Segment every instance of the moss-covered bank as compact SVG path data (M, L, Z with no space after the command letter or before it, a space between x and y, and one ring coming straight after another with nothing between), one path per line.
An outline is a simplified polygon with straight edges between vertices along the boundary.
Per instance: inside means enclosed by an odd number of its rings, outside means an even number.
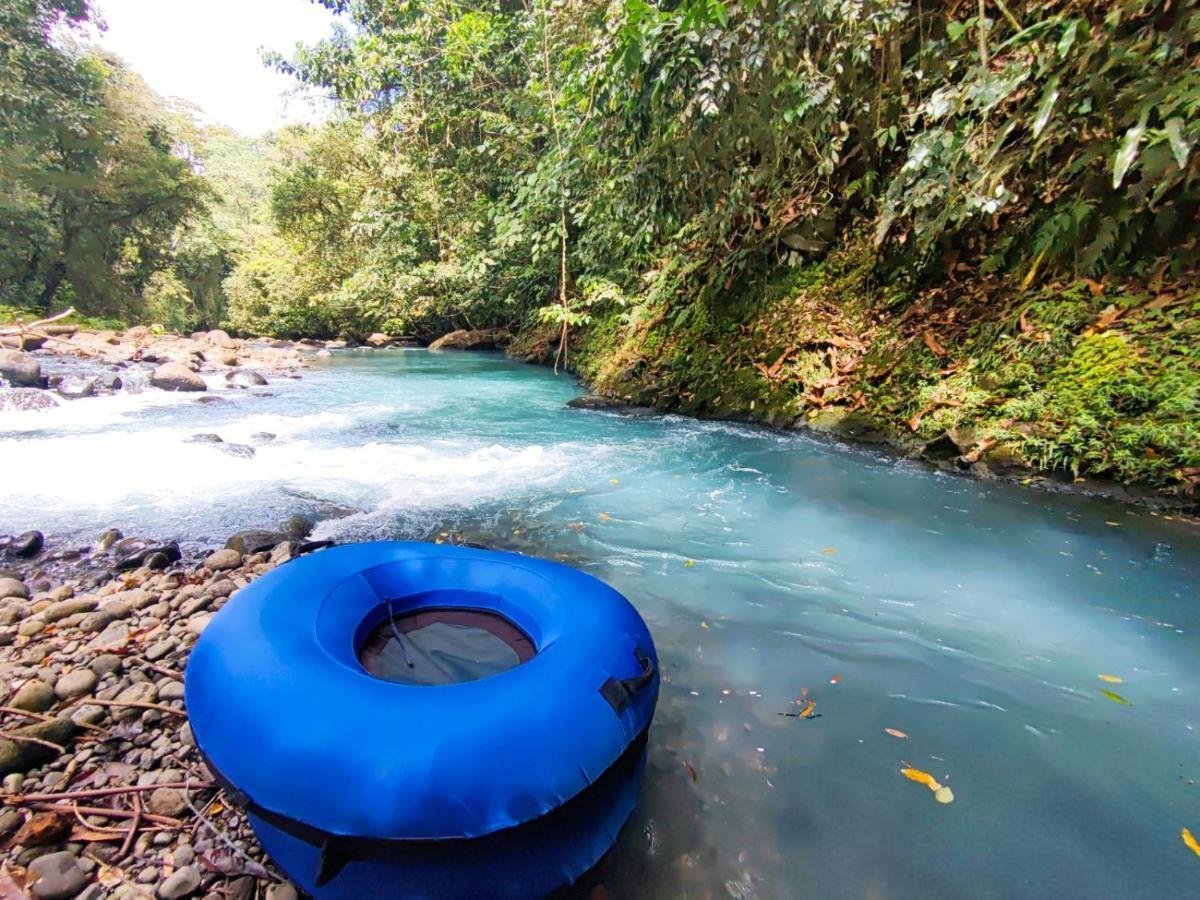
M1135 491L1114 491L1129 500L1142 492L1166 505L1194 510L1200 481L1200 291L1187 285L1105 284L1087 280L1024 289L1013 281L981 280L971 271L949 272L943 283L917 291L874 283L866 254L842 250L821 263L798 268L730 296L701 301L672 291L670 266L657 273L641 304L609 305L573 334L568 363L596 392L631 403L696 415L755 420L781 427L809 427L855 439L885 442L945 465L983 475L1042 476L1055 484L1087 480L1091 488L1131 486ZM546 361L553 356L554 338L537 326L522 333L512 352L527 359Z

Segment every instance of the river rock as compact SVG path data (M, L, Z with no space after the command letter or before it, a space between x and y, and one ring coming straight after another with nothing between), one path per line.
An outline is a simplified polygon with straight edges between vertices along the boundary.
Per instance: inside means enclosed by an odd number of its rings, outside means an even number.
M97 538L95 549L98 552L107 552L115 543L123 538L123 533L118 529L113 528L105 531Z
M16 693L9 703L13 707L31 712L44 712L53 705L55 697L54 690L50 684L39 679L34 679L24 684Z
M242 388L247 388L267 385L269 383L267 379L259 373L255 371L246 369L241 369L226 374L225 379L229 385Z
M381 333L373 333L366 338L365 343L369 346L376 348L380 348L388 345L392 342L392 338L385 334Z
M206 558L205 563L206 567L213 571L223 571L236 568L241 565L243 555L234 549L226 548L217 551L211 554Z
M185 866L178 869L159 885L156 894L160 900L177 900L190 894L200 886L201 876L198 870L192 866Z
M251 458L256 455L256 451L252 447L242 444L221 442L216 448L229 455L240 458Z
M250 440L256 444L263 444L268 443L276 439L277 435L269 432L255 432L250 435Z
M152 385L161 389L171 391L207 391L207 386L201 378L185 366L176 362L168 362L155 369L150 380Z
M449 333L439 338L429 345L430 350L454 349L459 350L473 350L492 349L505 346L511 341L511 335L506 329L478 329L476 330L457 330Z
M6 548L7 554L20 558L33 558L44 546L44 536L40 531L32 530L21 534L11 539Z
M27 886L33 896L42 900L64 900L75 896L87 885L87 877L75 855L68 851L61 851L40 856L29 864L27 871Z
M66 600L56 603L45 609L42 613L47 622L56 622L69 616L81 613L88 613L95 609L98 605L96 598L85 595L79 597Z
M188 809L183 792L177 789L169 788L158 788L151 793L147 805L151 813L171 817L178 817L185 813Z
M659 414L654 408L633 405L616 399L598 395L585 395L580 397L574 398L566 403L567 408L577 409L610 411L629 416L654 416Z
M68 376L59 381L55 388L58 394L69 399L77 399L94 396L98 389L100 382L98 377L92 376L88 377L80 376Z
M0 739L0 777L15 772L24 772L58 755L58 751L37 743ZM41 722L14 730L14 736L32 738L66 747L75 734L78 727L68 718L57 718L49 721Z
M219 434L213 433L196 433L183 440L187 443L224 443L223 439Z
M53 395L43 390L34 388L13 388L0 395L0 411L33 411L53 408L60 405Z
M26 333L0 336L0 348L29 351L40 349L47 342L47 336L40 334Z
M54 688L54 694L62 700L67 700L90 693L95 687L98 682L98 676L89 668L78 668L60 677L56 682Z
M16 598L19 599L28 599L29 595L29 591L25 584L16 578L8 577L0 577L0 599Z
M201 339L211 345L216 347L237 348L237 343L224 329L214 329L202 334Z
M322 358L328 358L332 356L331 352L329 350L322 348L316 352L315 356Z
M10 385L28 387L42 387L44 383L40 365L36 359L28 354L18 350L0 350L0 374Z
M287 536L279 532L260 529L248 529L234 534L227 540L226 548L234 550L243 555L247 555L272 549L281 542L286 541Z
M148 562L149 558L157 554L164 556L168 562L175 562L181 559L181 554L178 544L173 541L165 544L143 548L119 557L113 567L118 571L126 571L135 569Z

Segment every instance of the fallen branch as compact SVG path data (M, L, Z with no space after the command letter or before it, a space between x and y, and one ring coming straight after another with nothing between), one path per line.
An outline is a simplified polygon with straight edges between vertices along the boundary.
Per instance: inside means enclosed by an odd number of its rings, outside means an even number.
M120 848L113 861L116 862L124 858L132 846L136 834L140 826L143 813L142 805L140 799L140 795L135 793L133 796L134 810L134 817Z
M19 715L45 722L48 721L54 721L56 717L40 713L35 713L13 707L5 706L0 706L0 713L6 713ZM75 726L83 729L98 732L107 736L110 734L109 730L97 725L86 723L74 722Z
M65 752L66 747L44 739L23 735L18 735L10 732L0 731L0 738L10 740L19 743L25 743L39 745L59 753Z
M186 718L187 715L185 711L166 706L161 704L138 701L128 701L106 700L90 697L86 697L76 701L76 705L98 705L125 708L138 708L154 710Z
M77 807L73 804L33 803L30 808L66 814L72 814L73 810L77 808L80 813L110 818L127 819L134 817L134 811L113 809L104 807L81 806ZM148 813L141 813L142 818L147 821L175 828L182 827L185 823L179 819Z
M11 803L28 801L34 802L87 799L126 794L135 794L152 791L162 788L186 789L192 787L199 790L211 786L211 782L195 785L188 782L171 782L158 784L118 786L57 793L15 795L6 801Z
M70 306L67 310L47 318L28 323L19 323L15 325L0 328L0 335L8 335L23 334L30 330L32 330L65 318L75 313L75 309Z

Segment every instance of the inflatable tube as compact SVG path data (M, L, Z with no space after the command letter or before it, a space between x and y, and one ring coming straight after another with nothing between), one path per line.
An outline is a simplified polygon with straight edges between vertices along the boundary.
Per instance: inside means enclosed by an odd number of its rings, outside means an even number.
M464 897L534 897L577 879L609 848L634 805L658 688L657 656L646 625L625 598L598 580L566 566L506 553L445 545L381 542L329 548L288 562L242 589L215 615L191 654L186 675L186 697L193 734L215 777L246 807L264 847L302 888L319 896Z

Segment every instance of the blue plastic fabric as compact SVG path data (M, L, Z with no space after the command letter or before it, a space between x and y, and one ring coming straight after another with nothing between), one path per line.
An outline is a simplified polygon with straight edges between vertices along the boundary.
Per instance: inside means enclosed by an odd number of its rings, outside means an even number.
M389 846L387 852L351 862L326 884L317 886L314 876L320 866L320 849L268 824L252 814L249 818L264 849L300 889L322 900L364 900L371 897L398 900L531 900L573 883L600 860L611 847L636 804L645 764L644 748L629 767L582 793L573 801L566 816L553 815L473 841L414 842Z
M216 770L261 809L332 835L400 840L475 838L518 826L551 812L595 782L649 725L658 695L657 657L646 625L625 598L599 580L565 566L512 554L445 545L380 542L333 547L286 563L242 589L214 616L191 654L186 675L186 702L195 741ZM532 659L510 670L470 683L429 686L399 684L371 677L360 665L356 652L366 636L387 614L388 600L397 615L414 608L457 606L496 611L524 630L538 650ZM618 715L599 690L610 678L632 679L643 673L635 650L651 660L655 674Z

